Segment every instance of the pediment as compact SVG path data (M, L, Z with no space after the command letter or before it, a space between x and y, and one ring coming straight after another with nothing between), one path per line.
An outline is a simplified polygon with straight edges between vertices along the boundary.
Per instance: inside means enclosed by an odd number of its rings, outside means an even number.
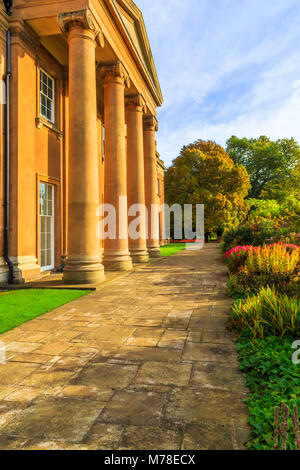
M154 63L143 17L141 12L132 0L108 0L116 13L122 29L121 33L125 35L136 55L145 74L156 92L157 104L161 105L163 101L161 90Z

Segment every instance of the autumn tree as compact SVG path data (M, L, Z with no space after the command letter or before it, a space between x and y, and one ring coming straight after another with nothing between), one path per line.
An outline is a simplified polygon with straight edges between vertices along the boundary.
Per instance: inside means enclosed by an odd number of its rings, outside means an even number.
M181 205L188 204L205 204L205 232L211 232L223 228L236 225L240 221L244 219L248 211L248 207L244 200L250 188L249 177L245 168L233 161L222 147L211 141L199 140L192 144L183 147L180 154L174 161L166 173L165 181L166 191L166 202L170 205L177 203Z
M293 138L271 141L267 136L262 136L257 139L249 139L232 136L227 142L226 150L235 163L244 165L250 177L251 185L250 198L263 199L274 199L282 201L289 196L298 198L299 194L299 176L300 154L300 148L297 142Z

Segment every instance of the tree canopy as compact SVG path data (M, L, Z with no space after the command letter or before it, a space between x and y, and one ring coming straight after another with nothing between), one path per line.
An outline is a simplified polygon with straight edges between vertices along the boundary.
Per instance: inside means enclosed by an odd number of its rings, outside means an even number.
M281 201L291 196L299 199L300 167L300 148L297 142L293 138L274 141L265 136L254 139L240 138L233 136L227 141L226 150L235 163L243 165L250 176L251 188L249 195L250 198L263 199L273 199Z
M183 204L205 204L205 231L210 232L218 229L236 225L239 221L244 219L249 209L244 200L250 188L249 176L243 166L234 162L222 147L211 141L198 140L194 143L183 147L180 154L172 163L171 167L167 170L165 179L166 195L166 202L171 205L175 203Z

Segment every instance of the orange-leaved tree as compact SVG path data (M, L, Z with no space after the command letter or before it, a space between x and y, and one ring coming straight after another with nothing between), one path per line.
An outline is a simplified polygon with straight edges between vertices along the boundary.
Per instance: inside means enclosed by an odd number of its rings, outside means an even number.
M212 141L199 140L194 143L183 147L180 154L172 163L166 173L165 181L166 193L166 202L170 205L177 203L181 205L188 204L205 204L205 231L210 232L236 225L246 217L249 209L244 200L250 190L250 178L245 168L241 165L235 164L223 148Z

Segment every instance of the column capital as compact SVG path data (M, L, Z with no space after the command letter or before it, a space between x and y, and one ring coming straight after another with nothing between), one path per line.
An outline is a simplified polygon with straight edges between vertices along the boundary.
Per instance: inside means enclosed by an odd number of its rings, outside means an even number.
M63 33L68 33L74 27L81 27L81 28L92 32L95 36L95 40L98 45L103 48L105 44L104 37L103 33L99 25L96 21L94 17L89 8L84 9L70 12L62 13L58 14L58 23Z
M130 86L130 77L122 63L119 61L113 63L109 64L105 64L100 66L100 70L101 78L106 81L110 81L118 79L123 79L125 85L128 89Z
M144 130L149 131L158 131L158 123L156 117L152 116L144 116L143 123Z
M125 103L126 107L132 106L137 108L141 108L141 111L145 113L146 111L146 103L142 95L138 93L139 94L125 96Z

